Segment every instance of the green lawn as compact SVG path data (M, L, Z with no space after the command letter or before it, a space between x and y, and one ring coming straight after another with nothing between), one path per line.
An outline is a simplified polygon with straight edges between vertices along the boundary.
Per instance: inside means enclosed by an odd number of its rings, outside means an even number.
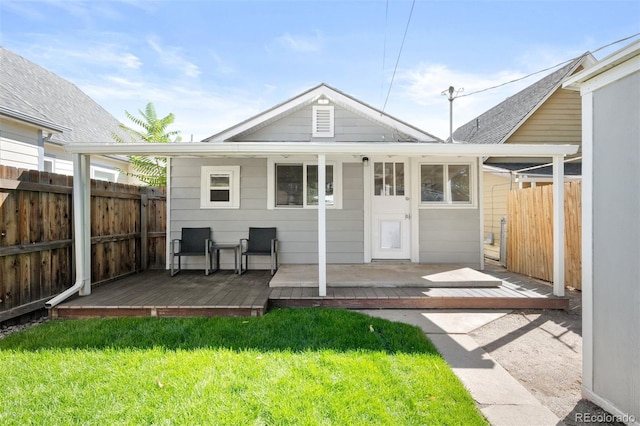
M298 309L273 311L259 318L200 318L178 319L139 318L98 320L52 321L0 340L0 425L43 424L175 424L202 425L217 424L250 425L274 424L309 425L326 424L459 425L486 424L471 398L447 365L418 328L343 310Z

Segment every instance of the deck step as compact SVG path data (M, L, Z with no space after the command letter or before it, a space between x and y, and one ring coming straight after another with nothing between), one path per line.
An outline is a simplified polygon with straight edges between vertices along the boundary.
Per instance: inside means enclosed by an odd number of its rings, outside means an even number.
M569 299L564 297L550 298L482 297L425 297L417 298L413 297L407 298L361 298L299 297L297 298L269 298L269 308L292 308L317 307L356 309L561 309L569 309Z

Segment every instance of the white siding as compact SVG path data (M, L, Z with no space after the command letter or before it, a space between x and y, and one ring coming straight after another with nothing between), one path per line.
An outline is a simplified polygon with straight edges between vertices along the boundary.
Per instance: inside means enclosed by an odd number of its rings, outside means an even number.
M419 214L419 225L420 263L456 263L475 268L480 268L480 244L479 237L480 233L479 214L479 209L420 209Z
M59 145L45 142L43 147L38 147L39 133L38 128L21 124L11 120L0 119L0 165L33 170L44 170L40 163L40 157L54 161L52 173L67 175L73 175L72 156L64 151L63 147ZM92 168L98 167L114 171L117 177L117 182L131 184L139 183L137 179L131 178L122 173L116 171L116 168L122 168L129 171L129 162L103 156L92 156L91 160Z
M594 92L593 98L593 195L593 391L624 413L635 416L636 421L640 421L640 285L638 279L640 272L640 98L640 72L636 73Z
M179 239L181 228L207 226L212 228L214 240L218 242L236 242L247 237L249 227L276 227L279 241L279 262L284 263L317 263L317 211L313 209L267 209L267 159L217 159L213 158L195 159L174 158L171 163L171 220L170 239ZM363 248L363 214L362 165L358 163L343 163L343 210L327 210L327 263L362 263L364 259ZM204 165L240 165L240 210L200 209L200 168ZM250 268L268 269L268 259L252 257L250 261ZM222 268L232 268L233 262L230 252L222 251ZM203 259L194 258L186 260L188 267L203 268Z
M42 153L42 148L38 147L38 130L31 127L19 125L19 124L8 120L0 119L0 165L26 169L39 169L39 158Z
M96 167L100 170L104 169L115 173L117 183L132 184L138 184L140 183L136 178L131 178L117 170L119 167L130 172L130 166L128 162L108 157L95 155L91 157L91 166L92 172L95 171ZM73 166L72 155L64 151L63 147L55 144L45 143L45 157L54 161L54 173L68 175L73 175Z
M312 138L312 106L309 105L271 124L248 135L235 139L239 141L252 141L259 142L266 141L279 142L283 141L292 142L308 141L313 140L349 142L373 142L396 141L401 140L397 132L335 105L334 115L335 119L334 128L334 137Z

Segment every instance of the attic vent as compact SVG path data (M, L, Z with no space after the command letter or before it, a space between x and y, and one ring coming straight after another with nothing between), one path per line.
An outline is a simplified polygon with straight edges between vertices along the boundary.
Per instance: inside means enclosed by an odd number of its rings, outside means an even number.
M313 106L312 131L312 137L334 137L334 106Z

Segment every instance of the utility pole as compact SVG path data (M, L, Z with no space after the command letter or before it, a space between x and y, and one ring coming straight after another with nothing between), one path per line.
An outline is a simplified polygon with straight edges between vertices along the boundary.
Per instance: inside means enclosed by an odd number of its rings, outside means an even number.
M450 103L449 114L450 139L450 142L453 143L453 100L456 99L458 94L464 91L464 87L457 90L452 86L451 86L446 90L442 92L441 91L441 95L448 95L448 99Z

